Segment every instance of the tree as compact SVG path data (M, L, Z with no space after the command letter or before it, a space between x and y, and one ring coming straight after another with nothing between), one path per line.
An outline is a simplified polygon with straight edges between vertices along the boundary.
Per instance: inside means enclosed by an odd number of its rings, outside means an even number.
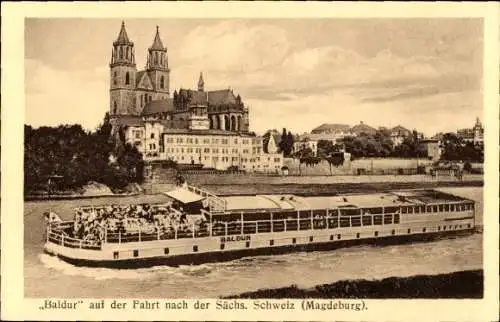
M344 152L335 152L337 153L333 153L324 159L328 162L330 170L330 174L333 175L332 170L332 165L336 167L342 166L343 165L345 160L344 156Z
M344 164L344 152L341 151L343 147L330 141L322 140L318 140L318 156L322 159L326 160L329 164L330 174L333 175L332 166L338 167Z
M288 145L287 134L286 128L283 128L281 136L281 139L278 145L281 151L283 152L284 156L287 156Z
M79 188L91 181L101 182L108 185L112 188L123 188L128 182L143 182L143 165L142 157L135 147L125 144L116 145L116 141L112 136L112 127L108 114L106 114L102 124L93 132L87 132L79 125L63 125L56 127L41 127L35 130L30 126L25 126L24 165L25 195L37 190L45 189L48 177L61 176L61 188L68 190ZM119 141L125 141L123 129L119 129ZM117 161L114 165L110 163L110 154L117 156Z
M299 160L299 173L301 176L301 165L302 163L306 163L313 155L313 154L312 150L308 147L300 149L293 154L293 156Z
M264 135L263 136L263 141L262 139L263 145L263 149L264 153L269 153L268 150L268 144L270 139L271 133L270 131L266 131Z
M452 161L456 161L461 160L472 162L484 162L484 153L482 149L474 145L473 142L466 142L453 133L445 133L442 138L442 145L441 147L443 151L441 157L442 160Z
M290 156L292 154L293 148L295 142L294 135L289 131L288 130L287 139L287 147L286 156Z

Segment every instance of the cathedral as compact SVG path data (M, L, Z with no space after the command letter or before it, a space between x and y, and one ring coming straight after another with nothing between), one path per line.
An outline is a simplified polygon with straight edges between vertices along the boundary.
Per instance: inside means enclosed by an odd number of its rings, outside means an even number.
M179 89L171 93L170 84L170 71L167 48L163 45L158 26L152 45L148 48L148 52L145 70L137 70L135 58L134 43L129 39L123 21L120 31L112 49L110 66L110 98L109 113L114 135L123 134L125 142L135 146L142 155L145 161L158 162L172 160L180 164L198 165L200 167L220 170L235 169L251 172L279 172L283 166L283 155L279 153L267 153L263 151L263 139L249 130L248 110L241 98L230 89L207 91L202 73L200 73L197 85L194 89Z
M113 43L110 67L110 117L116 121L125 118L129 119L159 118L170 128L209 129L217 129L226 131L243 132L249 132L248 110L244 105L240 96L234 94L232 89L205 91L205 83L202 74L200 74L196 90L188 89L181 89L174 91L172 96L170 90L170 72L167 49L162 43L158 26L152 44L148 49L147 60L145 70L138 71L136 65L134 43L129 39L123 21L117 39Z

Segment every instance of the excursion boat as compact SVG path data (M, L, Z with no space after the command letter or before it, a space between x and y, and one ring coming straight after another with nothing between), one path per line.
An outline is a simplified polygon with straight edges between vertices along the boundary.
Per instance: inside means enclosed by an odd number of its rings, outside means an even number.
M97 240L87 240L74 235L75 221L48 220L45 251L76 265L127 268L162 265L196 264L229 260L247 256L268 255L297 251L324 250L362 243L398 243L419 240L431 240L444 235L472 233L475 227L475 203L471 200L434 190L415 190L378 193L306 197L286 194L282 195L217 196L200 188L186 185L164 193L173 200L171 205L151 204L148 209L153 212L168 209L168 216L173 215L177 218L188 218L183 221L191 224L151 229L104 229ZM78 207L77 212L87 212L97 218L105 207Z

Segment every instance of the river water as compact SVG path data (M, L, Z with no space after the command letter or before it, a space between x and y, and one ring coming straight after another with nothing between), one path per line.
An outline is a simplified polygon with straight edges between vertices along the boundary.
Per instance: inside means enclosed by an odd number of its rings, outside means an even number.
M245 258L225 263L214 263L192 266L171 267L161 266L132 270L76 267L49 255L43 253L43 220L39 209L44 203L26 203L25 208L25 263L24 267L25 289L25 296L29 298L64 297L101 298L105 297L142 298L206 298L233 295L260 289L282 287L295 284L299 287L308 287L348 279L377 279L394 276L402 277L420 274L435 274L472 269L482 269L482 234L478 233L464 237L460 237L429 242L387 246L359 246L324 252L297 253L275 256L265 256ZM482 224L483 209L483 188L445 188L441 190L475 200L477 204L477 224Z

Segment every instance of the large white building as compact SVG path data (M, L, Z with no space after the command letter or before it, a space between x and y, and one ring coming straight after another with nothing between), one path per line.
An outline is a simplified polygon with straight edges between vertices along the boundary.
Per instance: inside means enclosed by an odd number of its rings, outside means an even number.
M192 164L222 170L230 168L254 172L279 172L283 165L283 155L277 151L264 154L262 138L249 131L248 109L244 104L240 96L234 94L233 90L229 89L206 91L203 76L201 72L196 90L188 89L175 90L170 98L170 67L168 63L167 49L162 42L157 28L153 43L148 50L146 70L136 71L134 45L129 39L123 22L118 37L113 44L112 57L110 65L110 115L115 135L123 131L125 141L136 147L146 161L172 160L180 164Z

